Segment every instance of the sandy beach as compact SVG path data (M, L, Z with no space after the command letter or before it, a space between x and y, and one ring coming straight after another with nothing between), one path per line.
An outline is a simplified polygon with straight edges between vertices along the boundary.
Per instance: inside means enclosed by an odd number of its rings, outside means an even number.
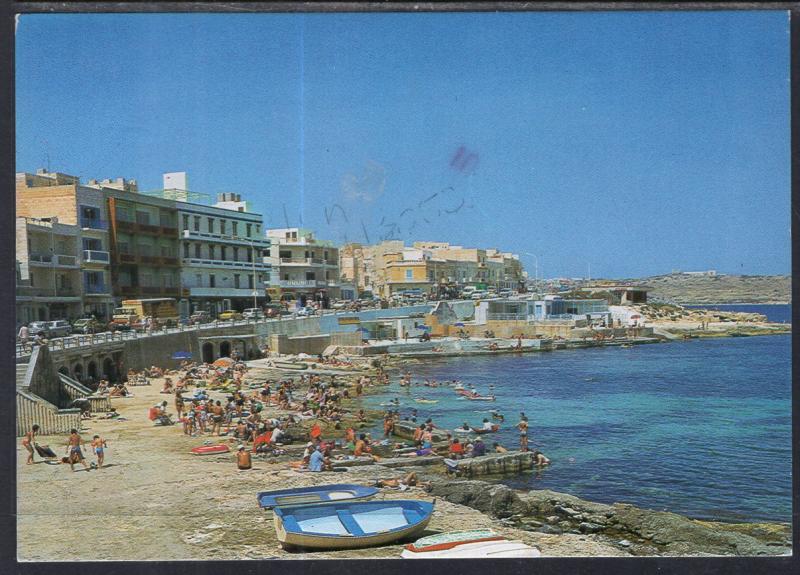
M255 459L251 470L238 471L233 453L199 457L189 452L209 437L187 437L178 425L170 427L155 426L147 417L147 408L166 398L172 405L173 395L159 394L162 379L152 379L152 385L130 388L135 397L111 400L126 421L96 419L85 422L80 436L88 442L97 433L108 441L105 469L85 471L78 465L72 473L67 464L46 464L37 456L35 465L25 465L26 451L18 446L18 559L22 561L109 560L172 560L352 557L398 557L403 547L399 544L363 550L303 554L283 552L276 539L271 513L258 509L255 493L267 489L347 481L369 484L380 478L401 476L403 470L369 466L353 468L349 473L310 474L293 471L283 462ZM544 555L625 555L622 551L591 535L551 535L515 529L472 508L439 499L427 532L486 527L539 547ZM404 493L385 489L379 497L434 499L416 487ZM65 436L39 437L40 445L49 444L60 457L65 453ZM88 461L94 461L90 448L85 449Z

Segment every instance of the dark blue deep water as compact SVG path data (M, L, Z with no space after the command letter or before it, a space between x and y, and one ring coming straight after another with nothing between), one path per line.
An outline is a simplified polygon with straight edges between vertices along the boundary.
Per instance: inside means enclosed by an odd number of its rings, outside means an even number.
M500 432L488 437L512 448L518 444L514 427L522 410L530 417L531 443L552 459L551 467L504 481L514 488L550 489L605 503L624 502L647 508L672 511L697 518L735 522L791 520L791 341L790 335L698 340L636 346L632 348L595 348L506 356L441 359L409 365L415 382L427 377L442 380L460 379L487 394L493 384L497 402L472 402L459 398L451 388L414 386L409 392L394 381L386 393L367 399L373 407L394 397L401 398L401 416L406 416L414 406L423 420L430 415L438 425L452 428L466 421L477 426L493 407L507 416ZM440 400L437 404L416 404L414 396Z

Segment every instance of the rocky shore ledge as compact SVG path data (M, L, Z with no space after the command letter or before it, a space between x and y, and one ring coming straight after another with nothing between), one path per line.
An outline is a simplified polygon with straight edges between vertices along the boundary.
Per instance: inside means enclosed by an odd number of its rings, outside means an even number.
M616 503L611 505L589 502L573 496L548 490L521 492L502 485L474 480L434 480L431 495L441 497L449 502L470 507L519 529L552 535L571 534L594 535L631 555L686 556L722 555L735 556L781 555L791 554L791 526L787 524L731 524L697 521L674 513L642 509L626 504Z

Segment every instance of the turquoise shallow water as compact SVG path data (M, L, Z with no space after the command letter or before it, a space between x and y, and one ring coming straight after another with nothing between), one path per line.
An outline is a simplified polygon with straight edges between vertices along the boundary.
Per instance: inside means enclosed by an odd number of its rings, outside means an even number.
M489 438L513 447L519 441L514 433L520 410L530 418L532 445L542 450L554 463L544 470L505 480L511 487L550 489L601 502L626 502L648 508L669 510L698 518L727 521L791 521L791 336L761 337L714 339L638 346L629 349L615 348L573 350L506 356L442 359L414 365L411 370L415 382L427 377L442 380L460 379L487 394L493 384L497 402L472 402L459 398L452 389L415 386L409 391L393 382L387 393L367 399L374 406L399 396L403 418L415 407L422 421L431 415L439 426L452 428L466 421L477 426L492 408L507 415L502 430ZM417 404L412 398L421 396L440 400L437 404Z

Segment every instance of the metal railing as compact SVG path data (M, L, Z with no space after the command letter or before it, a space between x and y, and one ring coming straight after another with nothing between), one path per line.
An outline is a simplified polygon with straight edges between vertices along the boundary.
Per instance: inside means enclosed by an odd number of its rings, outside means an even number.
M80 224L82 228L100 229L103 230L108 229L108 222L99 218L80 217Z
M191 331L197 331L220 328L253 325L265 323L286 321L287 319L300 320L314 319L322 315L353 315L354 311L329 309L327 310L318 310L318 315L307 317L297 316L295 312L290 316L271 318L253 318L238 320L216 320L207 323L192 325L180 324L174 327L163 327L140 331L131 330L127 331L108 332L86 335L75 335L49 340L47 345L50 351L63 351L92 346L139 339L149 337ZM15 353L17 358L24 358L31 354L35 346L30 342L23 344L17 341ZM361 311L372 311L371 307Z
M83 258L84 262L95 263L110 263L110 254L108 251L90 250L83 250Z

